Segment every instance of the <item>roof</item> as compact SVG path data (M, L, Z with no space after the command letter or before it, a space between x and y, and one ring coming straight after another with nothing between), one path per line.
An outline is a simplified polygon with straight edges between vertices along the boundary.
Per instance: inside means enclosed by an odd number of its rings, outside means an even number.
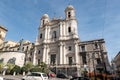
M1 28L6 31L8 31L6 28L1 25L0 24L0 28Z

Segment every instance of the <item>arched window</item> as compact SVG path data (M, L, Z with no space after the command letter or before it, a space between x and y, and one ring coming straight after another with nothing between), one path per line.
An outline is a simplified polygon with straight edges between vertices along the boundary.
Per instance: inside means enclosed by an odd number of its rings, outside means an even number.
M40 40L42 38L42 34L40 34Z
M44 26L44 21L45 23L44 19L42 23Z
M28 50L28 46L27 45L26 50Z
M71 16L71 12L68 12L68 18L72 17Z
M40 54L40 50L39 49L38 54Z
M99 47L97 43L95 43L95 49L98 49Z
M24 51L24 47L23 46L22 51Z
M68 31L70 34L71 30L71 27L68 27Z
M71 45L70 47L69 45L68 50L71 51L72 49Z
M53 34L53 38L54 38L58 37L56 35L56 31L54 31Z

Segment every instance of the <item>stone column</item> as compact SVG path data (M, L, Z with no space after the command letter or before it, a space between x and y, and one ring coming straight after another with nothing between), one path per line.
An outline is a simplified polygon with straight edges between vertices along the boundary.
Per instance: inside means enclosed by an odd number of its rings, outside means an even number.
M65 47L65 43L63 46L63 64L66 64L66 56Z
M65 22L63 22L63 35L65 38L65 31L66 25L65 27Z
M46 56L45 60L46 64L49 64L48 57L48 44L46 47L46 54L45 52Z
M75 46L75 63L78 64L80 63L77 61L79 61L78 54L78 45L77 41L74 42Z
M46 42L47 38L47 26L45 26L45 35L44 42Z
M50 39L50 27L48 27L48 42Z
M61 41L59 45L60 46L59 50L60 48L60 58L59 56L60 59L59 64L62 64L62 58L63 52L62 47L63 45Z
M44 45L43 48L43 62L45 62L46 56L46 45Z
M62 36L63 31L62 33L63 30L62 27L62 22L60 22L60 39Z
M37 53L37 49L36 47L33 55L33 65L36 65L36 57Z

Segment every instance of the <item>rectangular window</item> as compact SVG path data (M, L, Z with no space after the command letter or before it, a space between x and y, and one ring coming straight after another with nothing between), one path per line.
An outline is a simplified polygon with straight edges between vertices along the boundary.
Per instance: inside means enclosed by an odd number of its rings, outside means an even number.
M85 46L81 46L82 53L83 52L85 52Z
M38 64L40 64L40 59L38 59Z
M50 63L50 64L55 65L56 59L56 54L51 54Z
M94 47L95 45L95 49L98 49L99 47L97 43L95 43Z
M67 58L69 59L69 65L72 65L73 62L72 57Z
M97 64L101 64L101 62L100 58L97 58Z
M71 30L71 27L68 27L68 31L70 34Z
M72 49L71 45L70 47L69 45L68 50L71 51Z
M42 34L40 34L40 38L42 38Z
M82 53L82 60L83 64L87 64L86 57L86 53Z

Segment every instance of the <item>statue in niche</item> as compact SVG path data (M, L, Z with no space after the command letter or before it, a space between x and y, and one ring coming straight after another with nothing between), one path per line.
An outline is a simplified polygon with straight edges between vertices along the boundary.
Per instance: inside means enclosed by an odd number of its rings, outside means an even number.
M10 58L7 63L14 64L15 64L16 58L14 57L12 58Z

